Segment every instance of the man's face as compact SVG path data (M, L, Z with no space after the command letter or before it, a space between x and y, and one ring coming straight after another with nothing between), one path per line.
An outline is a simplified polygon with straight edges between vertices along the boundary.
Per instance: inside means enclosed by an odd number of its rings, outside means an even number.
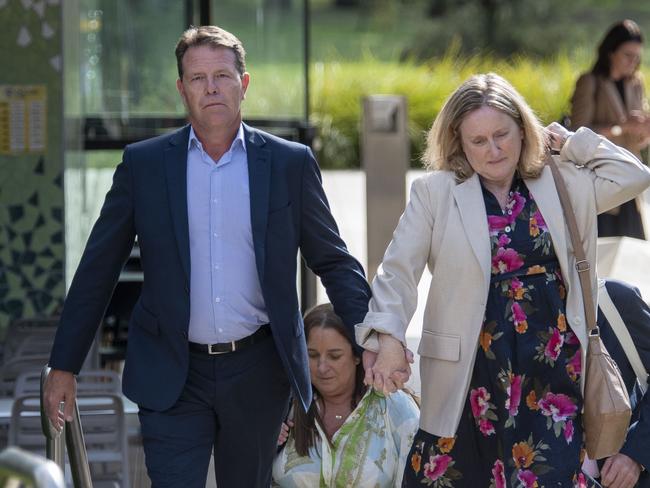
M188 49L182 59L183 71L182 79L177 80L177 88L187 109L190 122L198 129L208 130L231 129L241 123L240 105L245 96L249 81L248 72L241 75L237 71L235 62L236 58L232 49L222 47L196 46Z

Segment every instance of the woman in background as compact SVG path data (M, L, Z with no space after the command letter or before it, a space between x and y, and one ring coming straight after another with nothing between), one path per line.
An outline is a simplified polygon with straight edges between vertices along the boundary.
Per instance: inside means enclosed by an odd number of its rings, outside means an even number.
M314 399L306 414L299 401L294 402L292 426L286 442L276 458L273 469L274 486L297 488L328 487L400 487L406 457L418 427L419 410L413 396L401 390L387 398L364 385L364 372L360 357L353 347L354 342L330 303L315 307L306 314L304 321ZM287 436L286 424L281 435L280 444Z
M650 142L650 116L644 92L644 85L639 69L643 47L643 36L637 24L630 19L615 23L609 30L598 48L598 58L591 71L584 74L578 79L572 99L571 125L573 130L585 126L606 137L616 144L627 149L640 158L641 152ZM647 236L643 227L641 214L642 198L625 203L598 217L599 236L629 236L643 239Z

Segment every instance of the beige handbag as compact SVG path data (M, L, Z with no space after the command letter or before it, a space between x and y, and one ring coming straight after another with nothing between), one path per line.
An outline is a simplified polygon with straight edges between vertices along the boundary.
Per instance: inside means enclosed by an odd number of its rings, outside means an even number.
M622 446L625 440L631 416L630 402L626 388L617 365L610 356L601 340L599 330L596 324L596 318L589 278L590 265L586 258L580 238L576 220L564 182L555 161L549 156L546 162L550 166L563 209L573 248L582 291L588 337L588 343L584 373L584 397L583 420L587 453L590 459L600 459L616 454Z

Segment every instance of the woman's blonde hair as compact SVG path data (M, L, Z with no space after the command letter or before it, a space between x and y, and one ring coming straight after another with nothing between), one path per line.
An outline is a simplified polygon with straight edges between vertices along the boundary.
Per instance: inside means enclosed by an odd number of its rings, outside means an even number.
M459 183L472 176L474 172L463 151L459 128L466 115L486 105L501 111L514 119L523 132L522 150L517 168L522 178L535 178L540 175L544 165L545 139L544 129L537 117L524 99L508 81L494 73L474 75L462 84L445 102L427 136L427 146L422 158L426 168L432 170L446 170L454 172Z

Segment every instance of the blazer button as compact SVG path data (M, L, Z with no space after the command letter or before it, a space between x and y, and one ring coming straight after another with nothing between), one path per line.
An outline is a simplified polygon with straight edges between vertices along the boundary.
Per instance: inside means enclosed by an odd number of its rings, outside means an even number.
M185 331L182 331L182 337L185 339L187 339L188 335L189 334Z

